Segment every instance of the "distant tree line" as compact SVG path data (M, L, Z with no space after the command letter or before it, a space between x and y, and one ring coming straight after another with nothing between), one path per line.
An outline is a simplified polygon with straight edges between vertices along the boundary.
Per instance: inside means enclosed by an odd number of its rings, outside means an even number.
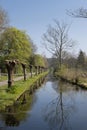
M62 59L62 63L61 68L62 70L64 66L64 68L72 69L76 69L77 72L77 70L81 71L81 70L86 73L87 69L87 55L84 53L86 52L84 52L81 50L80 50L77 56L75 56L72 54L67 52L66 56L63 58ZM54 69L54 72L58 71L59 69L57 62L58 62L58 59L54 57L50 58L48 58L48 63L50 67Z

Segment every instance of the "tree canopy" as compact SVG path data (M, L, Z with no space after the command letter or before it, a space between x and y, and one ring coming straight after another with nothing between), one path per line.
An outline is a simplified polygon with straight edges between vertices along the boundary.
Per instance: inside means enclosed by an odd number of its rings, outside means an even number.
M30 60L30 64L34 65L35 66L45 66L45 62L46 62L44 58L40 55L39 54L35 54L31 56Z
M7 60L12 59L16 59L20 61L25 62L29 59L31 52L32 54L31 49L32 51L31 46L31 44L29 36L23 31L17 30L19 29L12 27L8 27L10 28L6 28L4 32L0 35L0 56L4 57L4 59L9 59Z

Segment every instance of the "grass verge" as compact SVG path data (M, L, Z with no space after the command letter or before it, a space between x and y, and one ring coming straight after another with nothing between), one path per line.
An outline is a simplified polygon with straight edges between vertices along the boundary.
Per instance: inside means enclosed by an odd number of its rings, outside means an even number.
M13 86L11 86L13 87L9 89L7 86L8 85L1 87L0 88L0 109L4 109L5 107L6 106L11 105L15 102L13 101L16 101L20 96L21 95L27 90L29 90L32 85L40 78L48 74L48 72L44 72L44 73L38 75L28 79L25 81L22 80L15 82Z

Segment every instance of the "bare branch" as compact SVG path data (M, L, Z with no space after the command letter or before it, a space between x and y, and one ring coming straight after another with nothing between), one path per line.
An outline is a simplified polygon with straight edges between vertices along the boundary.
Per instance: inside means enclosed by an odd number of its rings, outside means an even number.
M68 24L62 23L60 25L59 21L56 20L54 21L56 26L52 27L51 25L48 27L47 32L43 34L43 38L44 44L47 50L58 58L56 59L59 59L59 63L61 66L62 58L62 53L63 51L68 49L71 48L72 48L73 44L72 39L69 39L68 37L68 33L70 26L66 25Z
M78 9L74 11L70 11L72 10L68 11L70 10L66 10L66 13L70 16L80 18L87 18L87 9L81 8Z

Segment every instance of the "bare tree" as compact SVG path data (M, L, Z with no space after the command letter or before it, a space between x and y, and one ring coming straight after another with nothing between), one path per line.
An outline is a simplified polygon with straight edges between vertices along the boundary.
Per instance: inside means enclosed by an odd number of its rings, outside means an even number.
M74 11L67 10L67 14L70 16L71 16L79 18L87 18L87 9L81 8L78 9Z
M5 29L8 24L8 20L9 22L8 17L8 16L6 11L0 7L0 34L4 28Z
M67 24L63 23L60 24L59 21L56 20L54 21L56 26L52 27L50 24L49 26L46 33L43 34L43 38L44 44L47 50L54 55L55 55L58 60L59 66L60 67L61 67L62 61L62 56L63 52L67 50L68 49L72 48L72 47L74 43L72 40L73 39L69 39L68 34L69 28L70 28Z
M64 84L60 81L58 82L59 84L58 88L55 87L54 89L57 93L58 91L58 96L55 98L50 102L49 102L43 112L44 118L44 119L49 125L51 129L52 130L70 130L72 129L70 125L70 118L75 111L76 110L75 105L75 99L71 96L70 98L70 94L69 96L67 93L65 98L64 94L66 91L70 91L69 88L65 86L65 82ZM68 86L68 84L66 85ZM54 83L53 84L54 86Z

